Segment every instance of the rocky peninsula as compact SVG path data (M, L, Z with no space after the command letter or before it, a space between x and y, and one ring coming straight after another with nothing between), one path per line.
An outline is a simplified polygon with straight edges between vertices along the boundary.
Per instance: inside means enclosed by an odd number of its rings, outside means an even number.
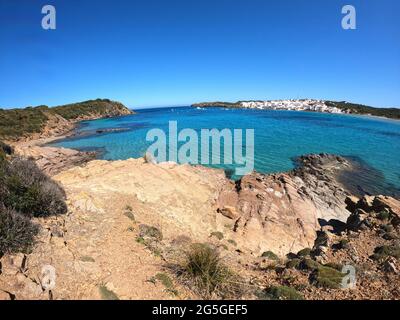
M30 107L23 109L0 109L0 139L1 139L14 147L16 153L26 158L31 158L35 160L40 169L48 174L53 175L63 170L74 166L83 164L96 158L96 152L83 152L71 149L50 147L48 144L57 140L67 138L75 135L75 130L77 126L81 121L129 115L134 113L121 103L105 99L92 100L55 107L39 106L34 108Z
M355 114L375 116L396 119L400 119L400 109L396 108L376 108L369 106L342 101L341 102L335 101L312 99L287 99L285 100L252 100L233 102L205 102L193 104L192 107L201 108L213 107L234 108L254 109L265 110L282 110L303 111L329 113L340 114Z

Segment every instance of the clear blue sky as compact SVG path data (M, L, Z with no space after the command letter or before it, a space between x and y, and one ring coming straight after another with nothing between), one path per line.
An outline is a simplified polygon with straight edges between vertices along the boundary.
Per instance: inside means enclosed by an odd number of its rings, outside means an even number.
M194 102L220 100L300 98L305 97L352 101L377 106L400 106L400 1L396 0L273 0L104 0L66 1L0 0L0 107L13 107L46 104L51 106L101 97L118 100L133 108L152 106L186 105ZM41 28L41 7L46 4L53 4L57 11L57 30L47 32ZM346 4L355 5L357 12L357 30L342 30L341 25L341 7Z

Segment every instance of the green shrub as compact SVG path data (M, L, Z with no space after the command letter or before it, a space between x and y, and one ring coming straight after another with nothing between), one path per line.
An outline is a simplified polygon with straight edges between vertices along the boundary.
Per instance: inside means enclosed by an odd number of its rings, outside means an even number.
M57 184L39 170L35 163L30 160L26 160L16 157L9 160L5 158L0 158L0 207L1 213L0 230L0 251L9 253L26 252L30 249L34 242L34 237L38 232L39 228L28 219L33 216L45 216L61 214L67 212L67 207L65 203L65 193Z
M150 238L150 240L159 241L163 240L163 236L161 232L158 228L144 224L140 224L142 225L139 225L139 237L144 238L142 239Z
M58 115L70 120L88 117L103 117L116 116L128 113L128 109L123 104L105 99L97 99L50 108L46 106L30 107L23 109L0 109L0 137L10 139L8 138L15 139L24 136L29 136L35 133L40 133L48 122L50 116L54 116Z
M224 237L223 233L218 231L214 232L213 231L210 235L211 237L215 237L219 240L222 240Z
M311 275L311 282L317 286L318 287L336 289L340 288L342 280L344 276L341 272L333 268L327 266L323 266L321 265L316 269L315 269Z
M174 296L178 296L179 294L179 292L175 287L171 279L167 274L163 273L159 273L154 277L154 281L157 280L161 282L164 286L165 287L165 291L170 293ZM151 279L150 281L152 281Z
M85 262L95 262L95 259L89 256L82 256L81 258L80 256L80 261Z
M297 256L300 257L310 256L312 250L309 248L305 248L301 250L297 253Z
M289 268L294 268L298 269L300 265L301 261L301 259L295 258L293 259L292 259L288 261L287 260L286 267Z
M337 270L340 271L343 269L343 265L339 263L330 263L332 262L324 264L324 266L332 268Z
M0 137L15 138L29 134L36 133L40 132L43 128L47 122L48 118L44 112L45 108L41 107L35 107L37 108L14 109L10 109L4 110L0 109Z
M261 257L266 258L271 260L275 260L275 261L279 260L279 258L276 254L271 251L266 251L262 253Z
M95 100L90 100L82 102L59 106L52 108L51 107L51 111L56 113L68 120L81 118L86 116L90 116L94 114L97 114L101 116L108 116L119 115L119 112L125 110L126 108L123 104L107 99L97 99Z
M267 292L271 297L272 299L279 300L304 300L304 298L302 294L293 288L292 287L284 286L271 286L267 291Z
M39 231L39 227L31 222L28 218L10 209L0 207L0 254L13 254L19 252L25 253L29 252L34 243L34 239Z
M224 298L229 297L236 297L240 295L242 291L241 281L230 269L223 264L217 250L205 244L194 244L190 251L186 252L185 261L182 267L183 271L182 273L189 279L191 287L200 294L205 297L209 297L214 294L215 294Z
M299 267L299 269L304 270L311 270L311 271L319 268L322 265L317 262L309 258L305 258L300 262Z
M100 285L99 287L99 291L102 299L105 300L119 300L119 298L114 292L110 290L104 285Z
M0 199L3 203L5 207L12 208L26 215L31 216L41 217L45 216L63 214L67 212L67 207L65 201L65 193L61 187L42 172L32 160L24 160L20 158L15 158L1 168L0 178L1 182L4 186L0 191Z
M382 211L377 214L377 218L380 220L388 220L390 217L390 213L386 211Z
M375 260L379 260L380 261L385 259L390 256L396 258L396 259L400 259L400 246L395 246L397 245L389 246L385 245L383 246L382 246L375 248L374 253L371 258Z
M156 274L155 278L161 282L167 289L172 289L174 286L172 279L165 273L159 273L157 274Z
M229 243L233 245L233 246L237 246L237 244L235 240L231 239L229 239L228 242Z
M347 249L351 246L349 244L350 242L350 241L346 239L341 239L338 244L339 245L337 245L339 249Z
M129 219L133 221L135 221L135 218L132 212L130 212L128 211L123 214Z

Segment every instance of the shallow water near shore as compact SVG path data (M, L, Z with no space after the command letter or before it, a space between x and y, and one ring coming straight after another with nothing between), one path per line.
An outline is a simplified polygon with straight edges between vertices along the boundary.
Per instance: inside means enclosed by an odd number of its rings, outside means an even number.
M293 160L298 156L313 153L330 153L350 157L359 161L362 168L350 180L356 189L359 181L362 190L369 185L370 189L380 193L395 194L400 190L400 121L368 117L292 111L256 110L214 108L198 109L189 107L171 108L140 109L136 115L82 122L78 128L76 136L53 143L53 145L82 150L102 150L100 157L107 160L115 160L142 157L152 142L146 141L146 134L150 129L159 128L168 133L168 121L178 121L178 129L191 128L199 132L203 129L255 129L255 170L264 173L283 172L294 168L295 164ZM234 167L227 165L212 165L232 172ZM108 132L107 129L119 129Z

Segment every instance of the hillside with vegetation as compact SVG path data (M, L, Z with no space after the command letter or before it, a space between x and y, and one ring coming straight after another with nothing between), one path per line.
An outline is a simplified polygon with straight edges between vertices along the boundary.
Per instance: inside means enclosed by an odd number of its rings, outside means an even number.
M341 110L342 113L351 114L369 115L396 119L400 119L400 108L377 108L360 104L352 103L344 101L334 101L320 100L325 106L333 108L335 107ZM245 104L251 102L263 102L265 101L248 100L250 101L226 102L205 102L193 104L192 107L213 107L236 108L246 108ZM276 100L276 102L284 102L290 105L294 100ZM306 99L299 99L298 101L306 101ZM283 106L282 109L286 109Z
M400 109L396 108L377 108L360 104L357 104L343 101L341 102L329 101L325 101L325 104L329 106L338 108L346 112L346 113L355 114L368 115L384 117L396 119L400 119Z
M206 107L218 107L235 108L239 108L241 107L240 102L234 103L217 101L215 102L205 102L193 104L192 107L201 107L199 108Z
M28 253L34 244L36 236L40 229L39 225L30 220L35 217L45 217L67 213L67 207L65 201L65 192L59 185L41 171L32 160L22 158L14 154L12 147L0 141L0 258L5 254L11 254L21 252Z
M76 121L110 117L125 115L133 113L121 103L105 99L97 99L72 104L50 107L44 105L35 107L29 107L22 109L0 109L0 138L13 140L42 132L50 120L55 118L65 120L69 122L76 122Z

